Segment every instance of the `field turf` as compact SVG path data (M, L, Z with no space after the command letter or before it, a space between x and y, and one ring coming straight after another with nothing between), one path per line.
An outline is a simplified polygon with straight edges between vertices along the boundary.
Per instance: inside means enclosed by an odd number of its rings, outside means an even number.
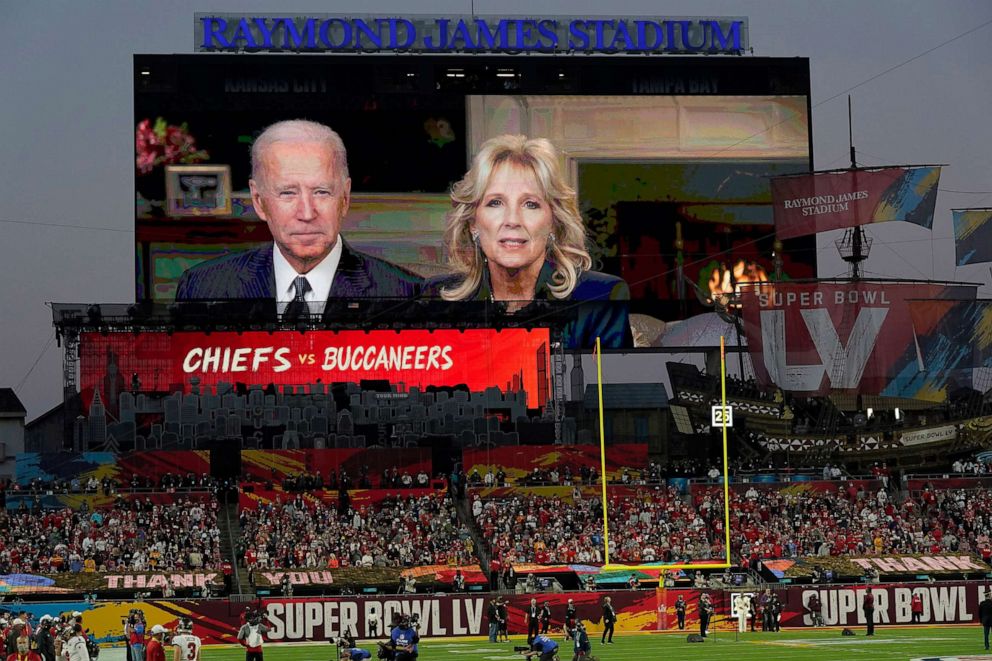
M861 659L873 661L949 658L987 658L992 661L992 653L984 651L981 626L975 625L901 628L878 628L874 637L865 637L863 628L856 630L856 637L842 637L839 629L794 630L777 633L745 633L735 640L734 632L716 632L701 644L688 644L684 635L671 633L617 635L613 645L601 646L597 637L593 642L593 654L603 661L634 661L654 659L687 659L741 661L770 661L787 660L844 661ZM450 639L422 642L419 656L420 660L507 661L523 658L513 653L513 646L526 644L522 637L515 637L511 643L494 644L483 641ZM324 645L265 645L265 661L337 661L334 646ZM210 647L202 652L202 661L243 661L244 649L235 647ZM123 657L122 650L104 650L99 661L113 661ZM562 648L561 661L571 661L571 649L556 637ZM374 652L376 646L372 644L363 646Z

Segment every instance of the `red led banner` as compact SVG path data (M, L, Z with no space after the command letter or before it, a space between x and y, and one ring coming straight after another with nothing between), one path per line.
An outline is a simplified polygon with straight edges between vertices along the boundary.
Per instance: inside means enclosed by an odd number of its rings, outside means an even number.
M143 392L189 392L194 377L202 387L226 383L297 385L378 379L404 384L404 388L465 385L473 392L495 386L504 391L526 389L529 407L543 406L548 387L538 379L546 379L549 341L547 329L509 329L503 330L479 329L462 331L315 331L302 334L294 331L233 333L165 332L103 334L85 332L81 337L81 384L84 390L100 390L104 402L116 400L115 394L130 389L132 375L138 375Z

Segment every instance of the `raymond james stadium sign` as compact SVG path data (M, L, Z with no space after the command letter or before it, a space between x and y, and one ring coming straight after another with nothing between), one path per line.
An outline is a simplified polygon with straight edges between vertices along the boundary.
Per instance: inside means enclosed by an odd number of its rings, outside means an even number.
M194 49L200 52L284 51L303 52L444 52L639 53L705 53L740 54L748 49L748 22L746 18L680 17L603 18L559 17L534 18L417 16L408 18L371 16L343 17L325 14L304 16L195 13Z

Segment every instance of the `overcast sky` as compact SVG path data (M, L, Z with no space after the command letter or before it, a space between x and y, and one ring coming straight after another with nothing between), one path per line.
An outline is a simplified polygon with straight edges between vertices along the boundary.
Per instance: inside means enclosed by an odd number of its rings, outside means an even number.
M170 1L22 2L3 0L0 11L0 122L4 155L0 161L0 386L14 387L27 408L29 421L61 401L61 352L55 345L48 302L133 302L133 149L131 57L135 53L192 53L194 11L273 13L283 2ZM992 205L992 23L992 4L987 0L835 0L817 2L749 0L735 2L616 0L609 5L615 16L749 16L751 45L756 56L803 56L811 59L814 153L816 169L844 167L848 164L846 91L854 87L854 136L861 164L945 163L933 232L902 222L869 228L876 243L865 270L871 275L991 282L987 265L955 270L950 208ZM470 2L409 0L375 3L292 0L293 12L373 13L459 15L472 13ZM603 11L602 1L475 1L475 14L593 16ZM834 233L819 236L820 276L843 275L846 271L833 246ZM105 229L65 229L51 224Z

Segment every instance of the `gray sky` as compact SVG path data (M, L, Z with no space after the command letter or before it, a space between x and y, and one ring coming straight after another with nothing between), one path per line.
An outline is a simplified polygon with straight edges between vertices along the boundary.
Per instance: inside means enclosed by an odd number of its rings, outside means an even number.
M0 4L0 118L4 150L0 171L0 385L16 388L32 419L61 400L61 351L55 347L48 302L129 302L133 300L133 149L131 57L134 53L192 53L194 11L271 13L284 3L213 0L208 3L182 1L20 2L4 0ZM992 205L992 54L992 23L945 45L940 45L992 20L992 4L987 0L836 0L818 2L745 0L735 2L614 0L612 16L749 16L751 44L757 56L803 56L811 59L814 154L816 169L844 167L848 164L846 91L853 87L855 143L861 164L945 163L933 233L903 222L868 228L876 243L866 273L894 277L961 279L988 284L992 279L985 264L955 270L950 208ZM293 0L293 12L312 12L458 15L472 13L470 2L411 0L369 3ZM477 15L599 15L603 2L567 1L478 0L473 5ZM834 232L819 236L820 276L843 275L846 271L833 246ZM45 223L109 230L50 227Z

